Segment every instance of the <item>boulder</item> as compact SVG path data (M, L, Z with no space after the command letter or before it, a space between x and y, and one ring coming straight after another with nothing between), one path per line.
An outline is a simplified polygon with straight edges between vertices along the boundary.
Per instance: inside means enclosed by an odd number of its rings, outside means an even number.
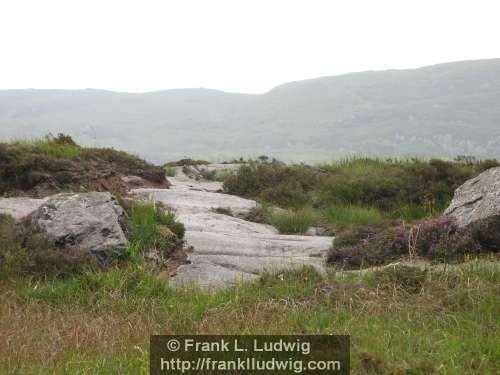
M455 218L459 226L463 227L482 219L498 215L500 215L500 167L495 167L488 170L482 173L476 177L467 181L455 191L454 197L450 205L445 212L445 215L449 215Z
M125 215L124 211L113 196L108 192L91 192L89 193L65 193L56 195L49 198L31 215L31 223L33 230L44 233L50 241L60 248L76 249L92 256L100 263L104 265L109 263L114 252L122 252L127 246L128 242L124 233L123 226Z

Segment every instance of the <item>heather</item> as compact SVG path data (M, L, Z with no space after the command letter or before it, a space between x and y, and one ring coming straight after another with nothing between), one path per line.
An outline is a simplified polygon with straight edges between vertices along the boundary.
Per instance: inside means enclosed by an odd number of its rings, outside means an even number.
M459 228L451 217L446 216L436 219L420 220L413 224L407 224L403 222L391 227L366 227L359 231L347 241L340 237L339 243L335 242L328 256L328 263L354 268L380 265L392 262L404 257L408 259L424 258L434 262L446 263L463 261L467 257L475 257L483 253L489 253L493 250L485 242L475 238L470 228Z

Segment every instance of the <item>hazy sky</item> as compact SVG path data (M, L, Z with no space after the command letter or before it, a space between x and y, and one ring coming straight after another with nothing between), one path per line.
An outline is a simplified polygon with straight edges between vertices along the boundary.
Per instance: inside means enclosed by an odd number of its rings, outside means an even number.
M239 92L264 92L276 85L293 80L358 71L413 67L458 60L500 57L500 1L496 0L332 0L326 1L304 0L156 0L0 0L0 89L23 88L96 88L136 92L182 87L206 87Z

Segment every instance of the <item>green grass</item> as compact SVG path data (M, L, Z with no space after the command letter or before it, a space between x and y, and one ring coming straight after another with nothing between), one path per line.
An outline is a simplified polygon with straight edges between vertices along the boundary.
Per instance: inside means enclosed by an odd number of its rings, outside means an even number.
M166 172L166 176L169 177L175 177L177 173L177 168L175 167L170 167L166 166L165 168Z
M316 219L315 215L313 211L309 209L302 209L298 210L288 210L284 212L275 212L271 213L269 219L269 223L275 227L281 234L303 234L307 232L315 223Z
M148 374L148 343L150 334L350 334L352 374L495 374L498 368L500 329L500 272L497 264L473 261L460 266L411 271L407 269L359 273L330 273L324 278L310 269L265 276L260 283L248 284L211 294L192 289L176 292L137 266L101 272L89 272L63 281L20 279L0 284L0 336L4 339L0 349L0 373L5 374Z
M162 249L166 250L175 244L176 240L183 238L185 230L183 224L176 221L175 214L171 211L165 209L160 205L148 202L138 202L133 204L129 211L129 218L128 222L131 232L133 238L131 242L129 250L131 255L135 258L139 255L144 253L152 249Z
M383 222L384 216L378 209L370 207L365 207L350 205L335 205L329 207L322 212L329 224L344 225L366 225Z
M20 151L28 153L33 152L39 152L52 157L60 159L72 159L76 158L82 154L82 150L79 146L70 144L59 144L52 141L43 139L38 140L24 141L15 141L12 145Z

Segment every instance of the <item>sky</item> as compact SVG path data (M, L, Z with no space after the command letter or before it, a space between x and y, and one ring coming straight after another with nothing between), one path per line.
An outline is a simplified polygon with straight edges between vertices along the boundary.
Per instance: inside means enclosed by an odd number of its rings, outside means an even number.
M37 88L54 88L65 89L94 88L130 92L143 92L175 88L204 87L233 92L262 93L277 85L290 81L358 71L412 68L452 61L500 57L499 0L301 0L42 0L0 0L0 89Z

